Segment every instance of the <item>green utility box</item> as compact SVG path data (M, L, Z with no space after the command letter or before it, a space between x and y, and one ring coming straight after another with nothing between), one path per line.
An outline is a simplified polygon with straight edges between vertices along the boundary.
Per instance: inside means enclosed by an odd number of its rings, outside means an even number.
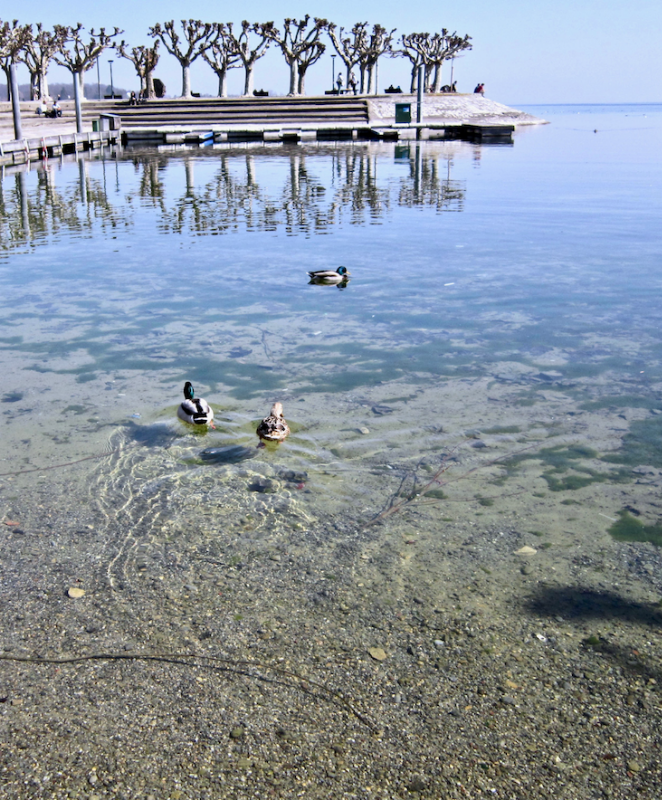
M411 103L395 103L395 123L411 123Z

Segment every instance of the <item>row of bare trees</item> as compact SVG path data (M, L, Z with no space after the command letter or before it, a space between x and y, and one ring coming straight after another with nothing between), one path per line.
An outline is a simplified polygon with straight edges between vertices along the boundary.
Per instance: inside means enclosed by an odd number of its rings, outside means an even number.
M361 22L346 30L325 19L307 16L301 19L285 18L281 31L272 22L252 23L245 21L235 28L233 23L211 23L193 19L155 24L148 33L154 40L153 46L130 47L118 38L124 32L117 28L85 31L80 22L75 26L55 25L52 31L44 29L40 22L34 26L0 21L0 65L7 76L8 100L10 89L9 73L11 65L22 61L28 67L33 97L48 98L47 70L52 61L70 70L79 83L81 99L84 73L94 66L105 49L112 48L133 63L143 91L150 97L154 97L154 71L158 63L160 43L178 61L182 69L182 97L191 97L190 66L201 56L218 77L218 97L227 97L227 76L230 69L244 67L244 96L253 93L255 64L272 44L279 48L290 70L289 96L305 94L305 79L308 68L318 61L328 46L322 37L326 34L345 67L347 86L356 68L360 74L356 85L361 94L376 92L376 69L380 56L405 56L412 64L411 91L416 91L420 66L424 66L425 90L440 91L442 64L472 46L468 35L461 37L444 29L439 33L415 33L400 36L398 48L394 42L395 29L390 31L380 25Z

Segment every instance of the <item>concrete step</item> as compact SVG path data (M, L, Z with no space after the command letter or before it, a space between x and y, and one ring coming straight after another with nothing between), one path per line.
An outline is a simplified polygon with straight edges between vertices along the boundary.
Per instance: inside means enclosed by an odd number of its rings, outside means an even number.
M87 101L82 108L85 119L93 119L104 113L118 114L121 118L123 127L166 125L244 124L325 122L366 123L368 119L367 101L363 98L314 97L310 98L247 98L213 99L186 101L151 101L143 105L131 106L126 102L109 102Z

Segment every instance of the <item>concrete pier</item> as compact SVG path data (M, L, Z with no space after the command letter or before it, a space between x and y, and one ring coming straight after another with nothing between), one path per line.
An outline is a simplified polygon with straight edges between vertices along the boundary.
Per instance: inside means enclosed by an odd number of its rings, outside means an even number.
M522 125L541 124L543 120L478 95L441 94L423 96L421 123L409 121L396 122L396 104L415 105L415 95L388 94L376 96L275 97L177 100L154 100L142 105L130 106L128 101L87 101L82 104L84 134L74 136L76 129L74 101L61 102L63 116L57 120L36 115L37 103L21 103L24 141L37 143L28 145L28 152L38 153L44 140L47 148L89 146L98 141L119 141L116 131L91 130L98 127L101 115L114 114L121 120L121 143L148 146L206 143L340 141L431 139L465 139L476 142L509 142L515 128ZM0 140L5 154L25 152L26 147L12 141L10 104L0 102Z

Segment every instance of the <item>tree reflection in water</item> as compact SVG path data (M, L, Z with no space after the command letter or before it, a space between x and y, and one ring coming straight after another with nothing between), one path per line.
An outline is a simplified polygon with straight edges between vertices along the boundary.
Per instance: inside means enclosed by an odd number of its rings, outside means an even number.
M46 161L34 172L37 181L28 186L28 170L22 169L6 176L0 183L0 252L6 252L43 242L64 232L81 235L99 229L115 228L121 223L128 224L128 214L124 207L117 208L109 202L106 189L105 172L105 162L99 177L91 178L89 172L89 159L80 158L77 165L78 179L74 181L69 180L61 189L56 185L56 175L61 169L58 161Z
M452 157L448 157L442 161L425 153L423 147L418 143L408 148L409 176L401 180L398 198L398 204L402 206L413 206L422 205L435 207L439 212L461 212L463 208L465 191L464 181L456 181L451 179Z
M59 161L44 162L36 172L37 179L28 181L25 170L5 175L0 187L0 248L5 251L34 244L65 231L79 235L112 227L133 225L133 203L137 201L142 209L155 212L154 230L164 233L220 234L240 230L274 231L281 228L289 235L308 235L326 231L338 224L362 225L384 221L393 205L434 207L438 212L462 212L466 182L450 178L458 146L455 142L441 147L415 143L401 146L381 145L317 147L242 148L177 152L140 152L123 159L133 166L138 179L132 183L122 171L122 154L112 160L79 158L77 181ZM106 172L115 164L115 205L109 201ZM392 167L394 163L407 166L405 177ZM56 185L56 173L62 174L62 189Z
M431 205L440 212L463 210L465 182L451 179L454 150L427 149L418 144L400 149L399 160L404 149L410 169L406 178L396 178L388 174L378 180L378 167L386 152L369 148L339 148L328 151L297 146L276 151L257 148L251 151L229 150L154 157L142 156L133 163L143 164L139 192L142 199L160 209L159 231L180 233L186 230L199 234L219 234L240 229L273 231L281 227L290 235L323 232L335 224L346 223L360 225L383 220L393 203L403 206ZM167 202L165 185L166 160L171 168L180 163L185 173L185 192ZM211 158L218 164L213 178L196 186L194 178L194 163ZM331 159L331 178L325 182L326 169L319 169L321 159ZM287 168L278 170L280 184L274 180L274 162L286 161ZM268 175L259 176L265 164L269 165Z

